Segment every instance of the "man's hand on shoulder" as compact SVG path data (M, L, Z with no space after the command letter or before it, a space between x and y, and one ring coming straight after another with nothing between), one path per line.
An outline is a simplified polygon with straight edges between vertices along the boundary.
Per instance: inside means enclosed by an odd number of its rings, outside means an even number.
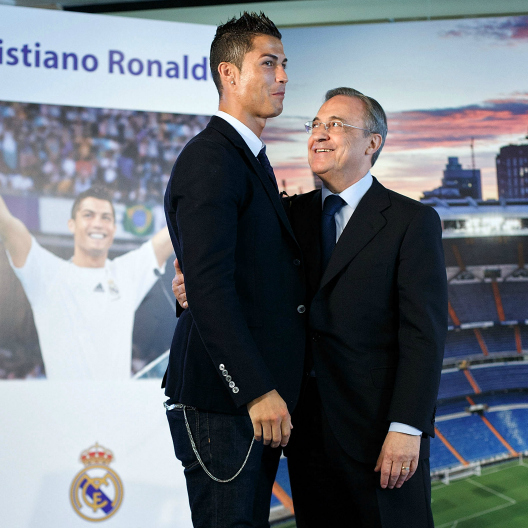
M292 428L291 419L287 406L285 402L275 389L247 404L249 414L253 424L255 440L259 441L263 439L265 445L271 444L271 447L286 446L289 440Z
M390 489L399 488L408 480L412 477L416 470L418 465L421 437L420 435L412 435L391 431L387 435L378 458L374 471L381 471L380 482L381 487Z
M184 276L182 272L177 259L174 260L175 276L172 281L172 289L173 293L177 300L180 306L184 309L188 308L188 306L185 289Z

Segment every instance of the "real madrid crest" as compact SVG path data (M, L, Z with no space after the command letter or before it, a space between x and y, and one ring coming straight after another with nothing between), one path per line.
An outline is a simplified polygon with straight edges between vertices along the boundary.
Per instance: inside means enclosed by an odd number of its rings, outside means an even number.
M116 513L121 504L123 496L123 485L118 475L109 466L114 458L112 451L97 444L83 451L80 456L80 460L86 467L75 476L70 489L70 497L72 505L77 514L86 520L95 522L106 520Z

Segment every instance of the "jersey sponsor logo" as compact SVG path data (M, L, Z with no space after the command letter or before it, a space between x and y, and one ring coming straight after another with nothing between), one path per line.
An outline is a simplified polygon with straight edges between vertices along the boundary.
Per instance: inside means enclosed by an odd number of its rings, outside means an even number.
M123 495L123 486L120 478L109 466L114 459L113 452L97 443L81 453L80 460L85 466L74 478L70 488L70 498L72 506L78 515L88 521L96 522L106 520L115 514L121 506Z
M104 289L102 284L100 282L94 289L93 291L96 292L103 292L104 294Z

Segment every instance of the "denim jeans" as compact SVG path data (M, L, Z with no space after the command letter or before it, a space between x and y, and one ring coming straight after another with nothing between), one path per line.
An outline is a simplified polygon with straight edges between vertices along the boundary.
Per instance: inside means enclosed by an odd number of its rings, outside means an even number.
M183 409L178 407L166 411L177 459L183 464L194 528L269 528L269 513L272 489L281 453L280 448L274 449L255 441L251 453L243 470L232 482L220 483L211 479L200 465L192 448L185 423ZM187 407L186 415L197 450L204 464L212 475L223 480L231 478L241 467L245 459L254 434L252 424L248 415L233 415L203 411Z

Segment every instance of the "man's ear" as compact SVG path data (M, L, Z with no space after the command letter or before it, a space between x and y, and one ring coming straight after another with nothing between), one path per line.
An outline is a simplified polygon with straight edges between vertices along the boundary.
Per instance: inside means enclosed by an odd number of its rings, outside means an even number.
M239 70L234 64L227 62L221 62L218 66L218 71L222 84L224 90L230 87L236 86L239 78Z
M379 134L372 134L370 138L370 141L368 146L365 152L365 154L369 155L373 155L376 151L378 151L381 146L382 142L382 136Z
M68 228L71 233L74 234L75 230L75 220L71 218L68 221Z

